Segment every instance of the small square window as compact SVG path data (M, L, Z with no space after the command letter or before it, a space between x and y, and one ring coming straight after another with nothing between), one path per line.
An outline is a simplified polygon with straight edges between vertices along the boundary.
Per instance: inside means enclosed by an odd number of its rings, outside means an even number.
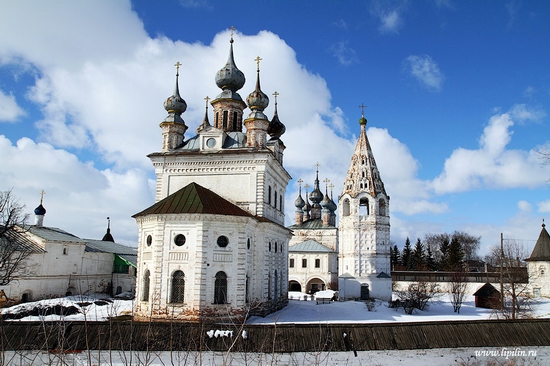
M68 248L63 248L63 255L68 255Z
M292 268L294 268L294 259L292 258L291 257L289 267Z
M320 259L315 259L315 268L320 268Z
M302 268L306 268L307 266L307 259L302 259Z

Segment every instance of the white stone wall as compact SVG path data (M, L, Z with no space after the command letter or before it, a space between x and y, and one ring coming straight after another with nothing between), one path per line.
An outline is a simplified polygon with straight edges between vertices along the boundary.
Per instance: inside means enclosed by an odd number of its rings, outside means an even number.
M288 272L288 277L289 281L296 281L301 285L301 292L308 293L311 288L311 281L324 284L325 288L319 288L319 290L329 289L336 290L338 273L337 260L337 253L317 252L289 252L289 260L294 260L294 267L289 267ZM318 258L320 267L315 267L315 262ZM303 260L306 260L306 267L302 266Z
M528 264L529 282L530 294L536 297L550 297L550 262L546 261L529 261Z

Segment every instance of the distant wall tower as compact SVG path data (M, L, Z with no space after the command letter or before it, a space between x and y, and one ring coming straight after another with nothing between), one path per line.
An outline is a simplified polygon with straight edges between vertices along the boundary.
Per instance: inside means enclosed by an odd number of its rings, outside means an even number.
M377 167L366 133L367 120L363 115L359 121L360 127L360 135L352 158L342 193L339 199L339 288L342 296L347 299L354 298L377 298L385 300L391 300L390 251L390 230L389 197L386 192Z

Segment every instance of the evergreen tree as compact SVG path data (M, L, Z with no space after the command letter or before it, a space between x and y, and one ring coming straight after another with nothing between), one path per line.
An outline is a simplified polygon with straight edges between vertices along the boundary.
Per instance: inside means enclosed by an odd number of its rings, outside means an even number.
M447 270L448 265L449 249L449 241L446 237L441 243L440 246L441 258L438 264L438 269L441 270Z
M430 248L428 247L426 253L427 251L426 258L426 264L427 270L431 271L435 271L437 269L437 265Z
M420 238L418 238L415 247L412 257L412 269L415 270L423 270L424 268L425 257L424 252L424 247L422 243Z
M464 254L463 249L461 244L457 238L453 238L449 247L448 252L447 270L452 271L461 271L462 267Z
M411 269L412 261L411 263L412 251L410 241L408 237L407 236L406 241L403 250L401 258L402 258L402 263L406 268L406 270L411 270L412 268Z
M390 247L390 255L391 267L392 271L394 269L396 265L400 264L400 257L399 250L396 244L392 247Z

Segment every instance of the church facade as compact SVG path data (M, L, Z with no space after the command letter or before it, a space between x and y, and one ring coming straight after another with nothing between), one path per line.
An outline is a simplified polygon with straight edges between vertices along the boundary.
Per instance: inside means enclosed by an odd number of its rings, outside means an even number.
M291 231L284 227L284 197L290 176L283 166L284 145L280 138L286 129L278 118L276 98L274 117L270 120L263 112L270 100L260 89L259 56L255 88L244 102L238 92L245 84L245 76L236 66L233 55L233 37L231 37L229 55L226 65L216 73L216 83L222 92L211 102L215 121L211 125L208 116L208 97L204 119L193 137L186 139L185 134L188 128L181 116L188 106L180 96L178 83L179 63L174 92L164 103L168 115L160 125L162 132L162 150L149 155L156 172L156 203L134 216L139 228L138 251L138 270L135 313L136 319L173 319L193 321L214 318L243 318L253 314L266 314L286 305L288 276L287 257ZM248 106L250 112L246 117L244 109Z

